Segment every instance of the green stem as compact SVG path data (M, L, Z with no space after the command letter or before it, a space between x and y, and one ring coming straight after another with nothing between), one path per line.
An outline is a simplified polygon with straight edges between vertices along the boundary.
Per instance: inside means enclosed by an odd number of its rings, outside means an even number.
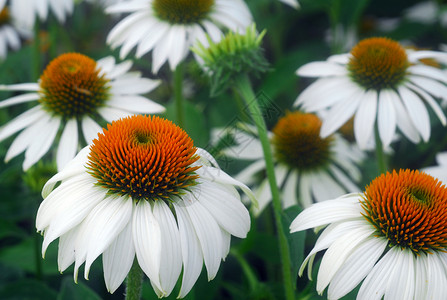
M251 268L247 261L245 259L237 250L231 248L230 252L237 260L239 263L247 279L250 286L250 290L255 292L258 287L259 283L257 278L254 272Z
M376 124L375 129L375 147L376 157L379 174L379 175L385 173L387 170L387 166L385 154L383 150L383 145L380 138L377 126Z
M276 178L274 170L273 156L270 146L270 142L268 138L266 125L254 93L249 79L247 75L243 74L238 77L235 81L236 86L239 90L245 102L256 125L263 150L266 167L267 175L272 195L273 208L279 243L283 280L285 292L285 299L292 300L295 298L294 287L291 274L291 269L290 252L289 247L281 219L282 206L281 206L279 189L276 183Z
M174 74L174 91L175 99L176 113L176 117L177 125L182 128L184 128L185 124L184 111L184 107L182 91L183 77L183 72L182 63L179 63L176 68Z
M126 282L126 294L125 299L128 300L139 300L141 297L142 288L143 276L143 272L138 263L136 259L135 259L131 268L131 269L128 274Z

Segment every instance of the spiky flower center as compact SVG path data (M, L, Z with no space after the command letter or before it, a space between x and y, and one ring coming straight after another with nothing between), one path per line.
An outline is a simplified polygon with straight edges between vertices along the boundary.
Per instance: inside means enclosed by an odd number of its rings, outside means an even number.
M125 118L114 122L101 132L91 147L87 165L90 173L97 181L98 185L108 189L109 193L129 196L136 201L145 200L168 200L193 185L198 176L193 172L201 167L191 165L199 158L195 154L196 150L190 137L180 128L169 121L155 116L151 117L138 115Z
M66 119L76 118L85 115L90 115L95 113L99 107L103 106L109 97L109 81L105 76L100 74L100 70L95 61L84 55L76 53L68 53L59 56L51 62L44 71L40 78L40 90L41 96L39 100L45 110Z
M438 180L427 174L417 171L402 170L398 172L383 174L375 179L367 186L363 196L362 205L365 211L364 216L377 230L378 234L386 237L391 245L409 249L415 253L429 253L435 251L446 251L447 243L447 188Z
M214 5L214 0L153 0L152 5L153 9L157 17L163 20L173 24L187 24L198 23L206 18L212 9Z
M9 11L7 7L4 7L0 12L0 26L2 26L6 24L9 24L11 19L10 20L10 16Z
M360 41L351 51L351 57L348 64L348 68L351 78L357 83L366 89L373 89L378 90L397 87L405 78L406 70L410 66L405 49L398 43L387 38L370 38Z
M315 114L307 114L299 112L287 113L286 116L280 119L273 129L273 134L272 143L274 147L276 159L281 162L293 168L304 171L311 170L326 166L330 160L330 152L332 137L324 138L320 137L321 120Z

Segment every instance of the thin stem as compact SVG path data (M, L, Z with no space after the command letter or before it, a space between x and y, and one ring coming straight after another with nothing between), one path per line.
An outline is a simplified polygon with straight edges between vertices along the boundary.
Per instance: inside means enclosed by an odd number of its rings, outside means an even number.
M376 124L375 129L375 147L376 157L379 174L384 174L387 170L387 166L385 154L383 150L383 146L380 138L377 126Z
M183 83L183 72L182 63L179 63L176 68L174 74L174 91L175 99L176 113L176 117L177 125L182 128L184 128L185 124L184 111L183 94L182 96L183 91L182 87Z
M143 276L143 272L138 263L136 259L135 259L131 268L131 269L128 274L126 282L126 292L125 299L128 300L139 300L141 297L142 286Z
M281 214L282 210L279 191L276 181L276 175L275 177L273 158L267 133L266 125L251 85L248 76L244 74L238 77L235 81L236 86L239 90L245 102L256 125L263 150L266 167L267 175L272 195L272 199L276 226L278 237L284 287L285 291L285 299L291 300L295 298L294 291L294 285L292 280L291 271L290 251L286 236L284 232L283 225L281 221Z
M255 273L254 272L246 260L237 250L231 248L230 252L237 260L239 263L247 279L250 286L250 290L255 292L258 287L259 283Z

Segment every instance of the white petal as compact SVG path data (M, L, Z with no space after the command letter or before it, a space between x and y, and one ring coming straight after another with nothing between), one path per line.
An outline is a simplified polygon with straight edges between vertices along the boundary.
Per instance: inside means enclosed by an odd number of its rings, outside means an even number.
M249 197L252 202L256 205L257 201L252 191L244 184L234 179L230 176L220 169L212 167L206 166L202 166L201 168L195 171L201 178L220 183L232 185L238 187Z
M37 121L47 114L44 110L42 110L40 106L36 106L21 114L3 126L0 130L0 141L5 139L19 131L29 126Z
M291 232L299 231L324 225L331 223L348 219L361 217L361 213L363 210L360 204L361 195L357 193L344 195L333 200L329 200L314 204L302 212L295 218L290 226Z
M68 187L61 191L54 197L49 197L45 200L48 204L45 209L51 211L47 213L39 209L38 215L39 219L37 223L39 228L48 223L47 219L52 218L45 232L45 236L42 246L42 252L45 253L47 246L54 240L82 222L92 209L105 198L107 191L103 188L94 188L93 183L89 182L83 182L80 180L82 184L71 187ZM50 202L60 201L62 204L48 207ZM60 199L62 195L64 198Z
M396 266L395 275L391 279L388 285L385 296L385 300L401 300L414 299L415 271L415 265L414 267L415 260L414 255L411 251L406 249L402 249L399 255L400 261L396 262Z
M132 113L118 109L106 106L99 109L98 108L98 112L107 122L112 123L112 122L122 118L128 117L128 116L132 115Z
M183 271L182 286L178 297L183 298L190 291L200 274L202 267L203 256L199 241L190 218L185 208L174 204L174 207L176 212L180 235L183 263Z
M48 196L58 181L64 180L71 177L76 175L85 174L85 165L87 161L87 157L90 151L89 146L86 146L77 154L73 160L69 162L63 170L56 174L47 181L42 190L42 197L45 198Z
M427 50L424 50L420 51L407 51L407 54L410 61L414 62L418 62L418 60L426 58L431 58L439 61L445 63L447 63L447 55L445 52L431 51Z
M414 299L427 299L426 294L427 296L428 285L429 287L430 283L428 280L428 273L427 266L428 262L427 259L427 255L423 253L420 253L418 257L416 257L415 262L415 286Z
M104 278L108 292L112 293L120 286L126 277L130 270L135 257L135 250L132 238L132 224L130 221L127 225L112 243L104 252L102 258L103 258Z
M78 145L78 134L77 119L69 119L66 124L62 134L60 140L57 153L57 160L56 158L58 170L59 171L71 160L75 157L77 151Z
M422 89L417 86L413 85L409 85L410 88L416 92L428 103L435 113L441 122L444 127L447 123L447 121L446 117L438 103L432 98L432 96L427 93Z
M181 272L182 267L181 246L179 229L173 214L167 205L162 201L156 201L154 205L153 213L159 224L161 233L161 250L162 252L160 264L160 282L163 292L162 296L168 296L172 291Z
M105 76L106 76L107 73L111 72L115 65L115 58L112 56L108 56L103 58L102 58L97 61L97 69L101 72L98 74Z
M155 286L160 290L162 290L160 283L160 275L161 247L162 249L161 240L161 232L160 227L152 212L151 205L146 201L139 201L134 210L132 229L133 239L135 247L137 259L140 266L144 272Z
M154 102L142 96L136 95L123 95L121 96L115 96L110 99L107 103L107 105L113 108L130 112L134 113L145 114L153 114L165 112L165 108L161 105Z
M311 281L312 270L311 272L313 258L318 252L328 248L337 240L342 237L348 234L359 227L364 227L365 223L365 219L359 219L350 221L342 222L335 222L326 227L317 240L314 247L307 256L303 262L299 270L299 276L302 276L304 270L309 261L308 276Z
M378 114L378 125L379 135L381 140L383 144L383 149L387 148L390 144L395 133L396 123L397 125L395 107L394 109L393 101L399 101L399 97L394 91L388 90L383 90L379 93Z
M61 273L69 267L75 260L75 243L79 229L79 225L66 233L59 238L58 253L58 269Z
M418 64L420 65L415 65L411 66L406 70L413 75L417 75L434 79L442 82L447 84L447 75L440 69L433 67L425 65L422 65ZM415 78L415 82L417 80L416 76Z
M366 276L370 272L374 265L384 252L387 244L387 240L373 237L367 239L356 247L347 259L343 265L334 276L329 286L328 293L328 299L338 299L343 297L358 285Z
M158 71L168 58L172 50L171 48L175 42L175 30L176 32L175 26L171 26L166 33L158 42L155 46L152 55L152 71L155 75Z
M283 197L282 202L284 210L285 209L296 204L298 204L297 194L298 176L298 172L294 171L291 171L289 175L285 182L283 190Z
M210 37L214 42L219 42L221 39L223 34L219 28L211 22L207 20L204 20L202 23L206 31Z
M188 48L186 44L186 31L183 25L175 25L171 30L171 45L176 44L171 49L168 56L168 60L171 70L175 70L178 64L182 61L184 57L188 52Z
M231 186L226 186L211 182L200 182L197 186L197 194L200 194L199 201L208 211L222 228L231 234L240 238L245 238L250 228L250 217L248 211L241 202L238 192Z
M301 105L306 112L314 112L331 106L350 97L361 89L348 78L349 77L344 77L326 78L321 78L317 80L308 87L299 95L294 104L295 107Z
M98 137L98 133L102 132L102 127L97 124L94 120L87 116L84 116L82 120L82 121L81 125L84 138L88 145L92 144L93 140L97 138Z
M421 139L419 133L411 119L407 110L401 100L401 95L399 99L394 99L393 104L395 109L397 126L408 139L414 143L419 143Z
M308 63L300 67L296 72L297 75L307 77L314 77L335 76L343 76L347 75L347 70L345 67L338 64L326 61L320 61Z
M197 200L190 205L186 205L186 209L193 225L197 236L200 242L206 268L208 272L208 281L212 280L216 275L220 265L221 259L222 240L220 228L212 216Z
M354 119L354 133L356 140L358 144L361 149L366 149L367 144L370 139L372 135L376 118L377 108L377 92L373 90L369 90L364 94L360 103Z
M426 299L445 299L447 282L446 273L445 269L444 269L440 260L438 252L434 252L426 255L427 261L427 268L428 278L425 279L428 281L428 286Z
M435 80L430 79L426 78L413 76L409 76L410 80L413 84L417 86L436 97L443 99L447 99L447 87L446 85Z
M139 44L136 51L136 57L139 58L145 54L146 53L152 50L157 43L166 35L169 29L169 25L163 22L156 22L151 29L150 32L147 32L146 36Z
M401 254L401 250L397 247L393 247L383 256L373 268L366 278L363 282L357 295L357 299L368 300L380 300L384 294L387 286L394 274L395 266L396 262ZM398 277L401 274L397 274Z
M33 165L47 152L53 143L59 128L61 120L58 118L51 118L47 124L42 128L42 131L37 133L34 137L34 141L29 146L25 153L25 158L23 164L23 169L26 171Z
M0 85L0 90L19 91L37 91L40 89L39 84L35 83L22 83L20 84L4 85Z
M326 117L323 118L323 123L320 132L320 136L324 138L330 135L340 128L344 124L350 119L357 109L357 108L362 100L364 92L360 90L344 100L339 102L331 107L328 112Z
M127 225L131 221L133 203L131 199L122 197L109 196L97 205L95 207L82 223L80 229L79 238L76 242L76 265L78 265L78 251L82 261L85 254L85 269L84 276L87 280L91 264L96 258L107 249ZM76 274L77 269L75 265Z
M343 189L339 184L324 171L318 171L310 174L311 178L311 183L312 193L318 203L319 202L323 201L337 197L343 195L345 191Z
M364 225L352 230L347 234L337 239L327 250L322 259L318 273L317 284L317 290L320 295L330 282L335 274L345 262L356 246L363 242L369 237L373 235L375 228L368 224L364 224Z
M154 80L147 78L123 77L121 77L111 82L111 94L116 95L114 94L125 95L144 94L150 92L155 88L160 85L161 81L159 80Z
M40 96L36 93L26 93L28 94L23 94L9 98L0 102L0 108L7 107L9 106L27 102L34 101L38 100Z
M264 159L260 159L251 164L246 167L239 173L234 176L235 179L241 182L243 182L249 185L253 184L255 177L254 179L255 174L266 168Z

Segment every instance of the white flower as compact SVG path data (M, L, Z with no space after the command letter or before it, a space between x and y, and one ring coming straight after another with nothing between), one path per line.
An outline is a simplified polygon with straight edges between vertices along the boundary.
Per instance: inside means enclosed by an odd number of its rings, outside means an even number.
M206 267L209 280L213 279L218 271L221 260L228 255L231 235L244 238L250 228L250 217L235 187L239 187L254 200L251 191L243 184L235 180L218 168L213 157L203 150L195 148L192 141L184 131L169 121L159 118L138 115L115 121L90 146L83 149L63 170L48 181L42 191L44 199L37 213L36 228L44 234L43 255L51 241L59 238L58 266L61 272L74 262L76 280L79 267L85 262L85 278L87 279L91 264L102 253L105 282L108 290L112 293L120 286L130 269L135 257L140 267L149 278L158 297L168 296L173 289L183 268L182 287L178 297L184 297L191 289L201 272L203 261ZM52 190L59 181L59 186Z
M322 139L319 135L321 123L320 119L312 114L305 114L298 112L293 112L280 119L270 135L272 150L275 160L275 171L277 182L283 194L281 199L284 208L299 204L303 207L308 207L313 203L339 196L347 192L352 192L360 190L356 184L361 178L361 172L357 166L365 156L357 147L351 145L338 134ZM236 142L235 146L228 147L224 152L227 157L243 160L255 161L234 177L249 185L255 186L253 190L260 206L253 208L255 214L260 214L271 201L271 193L268 180L265 176L265 161L260 140L255 136L237 128L230 131Z
M139 72L128 72L132 65L131 61L125 61L116 65L113 57L106 57L96 62L86 56L76 53L68 53L60 56L51 62L43 73L38 83L26 83L4 86L0 86L1 90L20 91L26 92L0 102L0 108L27 102L37 102L36 106L28 110L0 128L0 141L20 131L8 150L5 158L6 162L25 151L25 157L22 169L26 170L34 164L49 150L62 124L63 128L57 152L57 165L59 170L74 157L78 150L78 127L81 127L85 141L89 143L96 137L101 128L94 120L98 115L110 122L119 118L136 113L150 114L164 112L164 107L142 96L158 86L159 81L143 78Z
M152 51L152 70L155 74L167 60L172 71L189 54L190 48L197 39L204 45L208 45L206 34L210 36L212 40L217 42L221 39L222 33L218 26L222 26L236 32L244 30L253 21L247 6L242 0L215 0L179 1L147 0L134 0L120 3L107 8L107 13L131 13L115 26L108 35L107 42L113 48L121 46L120 56L124 57L130 52L132 48L136 47L136 58Z
M320 263L317 281L317 293L322 294L328 285L327 297L331 300L340 299L363 281L356 299L361 300L399 299L412 300L447 299L447 194L446 187L429 175L416 171L402 171L384 174L372 181L363 194L350 194L334 199L315 204L299 214L290 226L291 232L326 227L305 259L299 271L300 277L308 263L309 279L312 273L312 265L316 255L320 251L327 249Z
M306 111L313 112L329 108L327 115L323 120L320 136L325 137L333 133L350 118L354 115L354 132L357 143L363 150L373 134L373 130L377 119L378 132L384 148L388 147L398 127L404 135L414 143L418 143L421 139L426 142L430 136L430 119L426 105L430 106L443 125L446 125L446 118L435 98L447 98L447 75L437 68L422 63L420 59L431 59L447 62L447 54L442 52L405 50L397 42L384 38L370 38L362 41L353 48L351 53L332 56L326 61L308 63L297 70L298 76L321 77L300 94L294 104Z
M41 21L45 21L48 17L50 8L60 23L63 23L68 15L72 14L74 6L74 0L10 0L9 4L12 17L18 26L29 29L34 27L37 15ZM6 5L6 0L0 0L0 10Z
M7 55L8 47L14 50L18 50L21 46L20 37L27 37L31 36L31 32L24 30L19 29L15 24L10 15L9 9L6 7L0 7L0 59L5 59Z

